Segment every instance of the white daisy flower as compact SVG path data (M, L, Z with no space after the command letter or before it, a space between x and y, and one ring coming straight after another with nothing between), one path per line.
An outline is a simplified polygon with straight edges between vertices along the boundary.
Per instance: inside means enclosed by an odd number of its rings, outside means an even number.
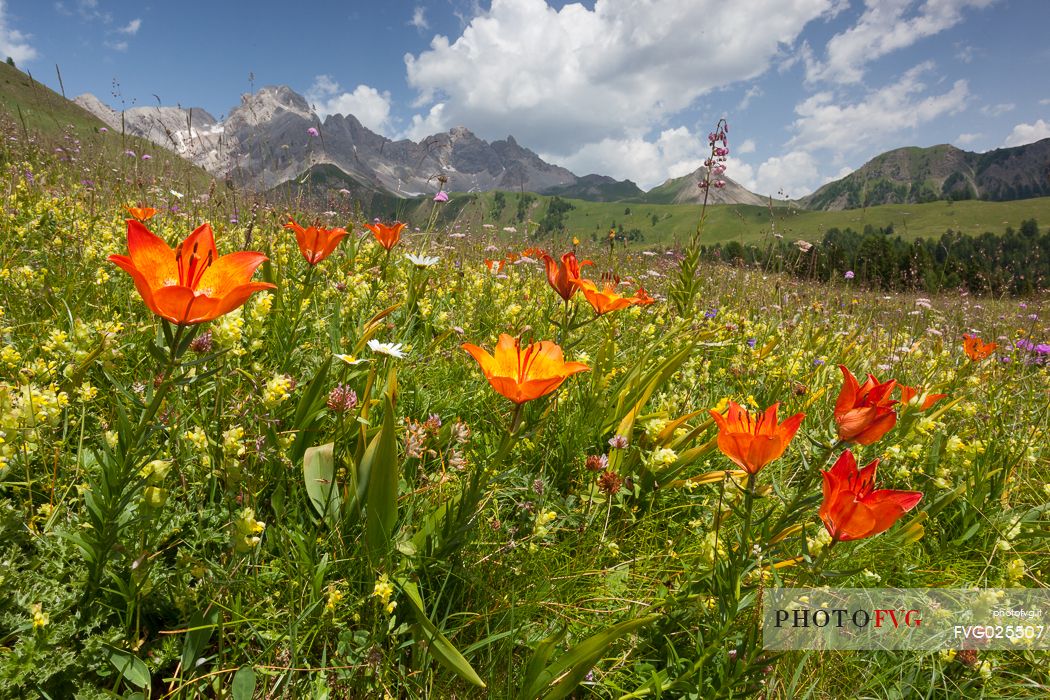
M335 354L334 357L352 366L366 363L369 361L366 359L358 359L351 355L345 354Z
M402 350L402 343L383 343L373 339L368 341L367 345L370 350L376 353L383 354L399 359L402 359L406 356Z
M423 269L436 265L440 260L440 258L435 256L418 255L410 254L410 253L405 256L415 267Z

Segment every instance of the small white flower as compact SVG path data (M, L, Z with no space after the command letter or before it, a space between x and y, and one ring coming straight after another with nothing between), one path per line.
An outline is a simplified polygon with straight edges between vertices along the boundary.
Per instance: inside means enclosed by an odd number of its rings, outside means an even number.
M385 354L395 358L402 359L406 356L402 350L402 343L383 343L373 339L368 341L367 345L369 349L376 353Z
M183 194L179 192L172 189L173 190L169 190L172 195L179 199L181 199L185 196Z
M406 258L415 266L418 268L427 268L436 265L440 260L440 258L433 256L406 254Z
M334 357L352 366L353 366L369 362L367 359L358 359L351 355L345 354L335 354Z

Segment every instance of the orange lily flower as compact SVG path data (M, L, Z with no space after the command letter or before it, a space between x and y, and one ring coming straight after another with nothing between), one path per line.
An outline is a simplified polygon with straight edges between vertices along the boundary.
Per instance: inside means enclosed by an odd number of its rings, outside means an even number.
M157 209L150 207L140 207L124 206L125 210L134 218L144 222L152 218L158 213Z
M496 275L500 273L504 267L505 261L501 259L497 260L486 259L485 264L491 274Z
M625 308L635 303L636 297L624 297L615 291L618 278L610 275L602 275L603 287L600 291L592 281L578 277L574 281L582 291L585 297L599 316L609 312Z
M342 228L327 229L315 226L311 226L305 229L295 222L292 218L283 228L295 231L298 245L305 260L313 267L330 255L341 241L348 233Z
M128 256L112 255L108 259L130 274L146 306L157 315L179 325L197 324L217 318L243 305L254 292L276 288L274 284L250 281L255 270L268 257L258 252L242 251L218 257L211 226L206 223L196 229L174 250L137 220L128 219L127 225Z
M365 227L372 231L377 241L389 252L399 241L402 229L408 224L397 222L388 226L377 222L372 224L365 224Z
M567 303L579 287L581 266L594 264L588 260L578 262L574 252L567 252L561 256L561 262L559 263L547 253L543 253L542 258L545 264L548 283Z
M888 529L902 516L917 505L923 496L922 492L897 490L873 490L878 458L862 469L858 469L856 459L850 450L845 450L830 471L822 471L824 500L818 513L833 541L849 541L876 535Z
M874 443L896 425L897 415L892 406L897 402L889 398L896 385L896 379L881 383L871 374L862 386L844 365L838 365L844 376L844 383L835 405L834 417L838 427L838 435L841 440L867 445Z
M921 393L915 388L903 385L900 385L901 391L901 403L907 406L916 407L920 411L925 411L938 401L947 397L947 394L933 394Z
M643 306L653 304L657 300L650 296L643 287L639 287L635 294L633 304Z
M804 413L799 413L778 424L777 417L779 402L753 417L747 410L730 400L726 417L714 410L708 411L719 427L717 443L723 454L750 474L755 474L765 466L780 457L797 432L804 417Z
M971 361L978 362L988 357L997 347L997 343L985 343L977 336L967 334L963 334L963 349Z
M561 347L551 341L543 341L521 348L519 340L507 334L501 334L493 355L473 344L465 343L461 347L473 356L480 366L486 378L494 390L516 404L521 404L541 397L553 392L570 376L591 369L586 365L576 362L565 362Z

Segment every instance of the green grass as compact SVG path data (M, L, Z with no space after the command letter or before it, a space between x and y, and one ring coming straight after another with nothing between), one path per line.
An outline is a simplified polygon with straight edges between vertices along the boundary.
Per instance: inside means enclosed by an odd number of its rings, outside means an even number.
M985 232L1001 233L1009 226L1017 229L1024 220L1034 218L1042 224L1050 221L1050 197L1004 202L964 201L952 202L945 201L911 205L886 205L843 211L810 211L786 207L769 208L746 205L710 205L702 241L708 244L738 241L743 244L760 242L775 232L790 240L801 239L818 244L828 229L849 227L861 233L867 226L893 229L893 233L908 241L918 238L939 238L947 229L976 236ZM565 215L565 239L575 236L583 240L604 240L611 225L640 231L642 239L631 244L635 248L658 247L686 243L696 228L701 210L700 205L646 204L568 200L575 207ZM505 193L507 205L499 218L492 217L493 192L473 195L453 195L454 200L465 199L464 215L495 224L499 229L511 225L523 233L528 226L515 218L518 193ZM530 208L529 218L537 222L545 212L548 198L532 195L537 200ZM429 205L424 203L414 221L424 218Z

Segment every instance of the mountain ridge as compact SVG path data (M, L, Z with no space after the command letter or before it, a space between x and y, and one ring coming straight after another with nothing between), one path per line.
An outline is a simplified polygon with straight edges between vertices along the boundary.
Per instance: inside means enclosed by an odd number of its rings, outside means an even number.
M303 96L280 84L241 95L241 102L221 122L204 110L175 107L135 107L119 113L88 92L73 101L115 128L149 139L171 149L215 175L231 179L238 184L265 190L292 180L318 166L329 164L368 188L382 190L403 198L443 189L468 192L497 190L530 192L601 201L631 200L647 196L634 182L596 174L578 176L563 167L546 162L535 152L521 145L512 135L488 143L462 125L415 142L407 139L393 140L369 130L353 115L331 114L321 120ZM764 200L727 179L727 190L737 194L738 198L715 197L713 201L755 202ZM684 192L678 202L690 201Z
M841 210L884 204L908 204L942 200L979 199L990 201L1007 201L1050 195L1050 137L1033 143L1020 146L995 149L982 153L966 151L949 144L942 144L930 147L902 147L877 155L855 171L822 187L798 201L806 209Z

